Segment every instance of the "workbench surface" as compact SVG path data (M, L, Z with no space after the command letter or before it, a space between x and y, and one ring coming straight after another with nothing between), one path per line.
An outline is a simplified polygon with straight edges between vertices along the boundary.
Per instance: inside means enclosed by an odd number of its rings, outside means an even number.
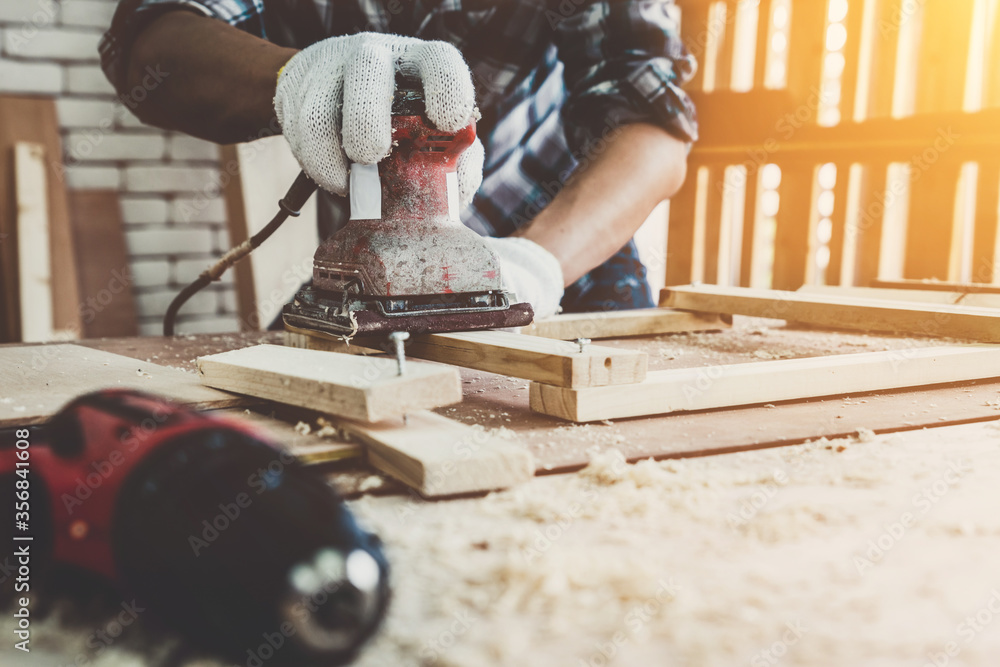
M353 474L375 490L349 500L352 510L385 540L393 569L394 601L386 626L356 664L387 665L920 665L947 658L953 664L994 666L1000 656L1000 623L990 623L1000 605L1000 578L994 562L1000 542L1000 489L995 481L1000 472L1000 391L995 383L974 383L933 389L578 426L529 414L526 382L464 370L465 401L440 413L462 421L509 431L553 471L587 468L572 474L542 476L519 488L482 497L426 502L390 484L381 485L363 465ZM732 332L667 336L609 342L649 351L652 369L929 345L924 341L792 329L739 319ZM194 357L273 338L274 334L91 341L82 344L191 370ZM73 623L52 616L37 625L39 653L17 664L96 658L86 639L114 617L62 603ZM109 663L196 664L149 625L133 625L102 656ZM797 439L808 444L627 465L623 460L752 448ZM874 431L966 420L986 422L877 435ZM342 462L329 468L335 480L350 478Z

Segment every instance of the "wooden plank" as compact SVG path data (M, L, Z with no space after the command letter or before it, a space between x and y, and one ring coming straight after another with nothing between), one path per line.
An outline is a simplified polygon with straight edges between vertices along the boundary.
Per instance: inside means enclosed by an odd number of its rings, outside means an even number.
M972 283L953 282L929 280L915 280L903 279L897 280L879 279L872 283L872 287L899 289L945 291L968 293L979 293L1000 294L1000 286L976 282Z
M903 275L906 279L935 278L941 280L952 280L958 277L958 266L955 243L956 202L961 163L950 159L928 166L924 172L918 165L911 166L909 218L907 222Z
M796 289L811 279L811 267L815 264L810 252L812 231L815 221L815 203L817 194L816 179L816 167L793 165L782 161L782 179L779 187L780 205L776 218L774 262L771 286L776 289Z
M837 171L837 179L833 189L834 199L834 209L830 218L832 226L832 232L828 247L830 252L829 261L825 271L825 282L829 285L840 285L843 281L843 265L845 246L847 238L848 201L851 163L840 163L836 165Z
M685 332L722 330L731 327L731 319L712 314L661 308L585 313L562 314L538 321L520 329L521 334L561 340L620 338L634 336L643 336Z
M62 148L54 101L46 98L10 96L0 96L0 239L7 238L12 242L0 242L0 313L0 342L17 342L20 336L19 307L16 277L18 273L16 234L16 204L13 189L13 145L18 142L42 143L46 156L54 156L46 161L48 192L48 211L50 223L50 263L52 268L53 322L56 330L67 336L77 337L80 329L79 295L71 231L64 185L64 171L61 160Z
M888 332L898 334L966 339L982 342L1000 342L1000 314L988 308L928 304L919 306L906 302L874 302L864 299L768 290L704 286L666 288L661 292L660 305L702 311L780 319L835 329Z
M52 273L50 253L50 224L48 211L47 180L44 146L34 143L20 142L14 145L15 190L17 209L18 278L19 291L21 340L28 342L50 341L54 335L53 314Z
M679 191L670 199L668 219L665 275L667 284L680 284L694 280L696 218L698 210L698 186L697 169L689 169L687 178Z
M82 394L108 388L132 388L160 395L186 405L201 409L239 406L251 403L246 398L202 386L195 374L111 353L70 344L58 345L0 346L0 375L3 379L0 389L0 427L36 424L42 422L62 408L64 404Z
M746 168L746 181L743 205L744 211L741 245L739 285L750 288L753 275L753 265L756 228L759 212L759 196L761 188L760 179L760 165L747 163Z
M406 356L567 387L598 386L639 382L645 377L649 356L642 352L592 345L587 345L582 353L576 343L500 331L476 331L444 334L432 334L413 336L406 344ZM337 337L290 327L290 331L308 336L310 349L321 350L336 350L341 341ZM377 345L355 339L350 345Z
M435 497L484 492L508 487L528 481L534 474L534 461L529 451L522 446L494 435L487 431L462 424L433 413L424 411L409 414L405 423L397 420L375 424L366 424L348 420L336 420L337 425L366 446L369 462L377 469L403 482L426 497Z
M855 224L855 252L854 283L861 285L869 285L878 278L880 266L881 245L886 207L888 165L883 162L862 166L858 198L859 207Z
M269 323L260 323L256 310L256 299L253 269L254 256L250 255L244 258L232 268L236 290L237 311L240 321L241 331L257 330ZM227 226L231 246L234 247L249 239L247 216L242 178L229 178L222 189L227 214ZM232 173L240 168L239 153L235 145L223 145L220 152L223 163L227 167L226 171Z
M395 359L361 357L274 345L258 345L252 347L201 357L197 360L202 382L208 386L315 410L342 417L373 422L399 417L409 412L452 404L461 401L461 384L457 370L443 366L408 361L403 375L399 375Z
M893 301L906 301L924 303L932 303L987 308L1000 308L1000 294L960 292L953 292L934 290L925 290L859 287L804 286L797 293L814 294Z
M136 336L138 332L135 301L132 289L132 278L118 194L115 190L80 190L68 192L76 244L75 253L79 270L79 282L82 299L82 318L83 336L87 338Z
M644 383L620 387L568 389L534 383L531 387L530 402L533 411L576 422L585 422L777 402L990 378L1000 376L1000 348L984 345L924 348L800 359L793 359L651 372Z
M1000 170L1000 163L996 160L985 160L979 162L972 256L972 280L984 283L993 283L998 277L998 269L1000 259L997 255L998 230L1000 231Z

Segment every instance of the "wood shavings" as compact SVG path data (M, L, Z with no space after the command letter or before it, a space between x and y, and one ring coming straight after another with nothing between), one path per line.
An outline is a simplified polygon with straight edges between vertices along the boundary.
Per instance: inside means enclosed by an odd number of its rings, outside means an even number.
M312 429L309 424L303 421L298 421L294 428L295 432L301 435L306 436L310 434Z

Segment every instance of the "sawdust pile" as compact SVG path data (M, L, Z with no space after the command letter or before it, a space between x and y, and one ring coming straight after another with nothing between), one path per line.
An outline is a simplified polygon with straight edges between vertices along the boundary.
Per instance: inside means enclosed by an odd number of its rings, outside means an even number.
M351 503L354 509L386 539L395 568L395 601L386 629L358 664L519 665L922 665L954 642L959 652L950 664L995 665L1000 651L1000 620L973 633L961 623L987 606L1000 581L995 555L1000 544L1000 491L994 481L1000 472L1000 430L974 424L941 431L885 436L862 432L855 438L745 454L628 466L615 451L602 454L580 474L538 479L522 488L475 499L433 503L369 497Z
M991 423L885 436L863 431L853 438L764 451L627 466L615 451L604 452L578 474L537 478L521 488L482 497L429 503L415 497L367 496L350 503L361 520L384 537L393 567L394 600L385 628L356 663L365 667L420 665L463 666L637 665L716 666L970 665L995 667L1000 651L1000 512L1000 428ZM36 625L39 653L29 656L67 665L82 654L95 665L216 665L208 660L186 660L129 632L100 656L86 649L87 638L108 619L90 618L69 628L52 618ZM0 630L9 633L13 625L4 618Z

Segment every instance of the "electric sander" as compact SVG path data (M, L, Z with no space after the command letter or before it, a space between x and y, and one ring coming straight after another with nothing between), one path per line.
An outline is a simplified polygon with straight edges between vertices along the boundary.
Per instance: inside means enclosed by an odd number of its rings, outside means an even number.
M351 175L352 219L339 231L322 243L315 253L312 284L301 289L283 311L285 325L351 337L397 332L427 333L524 326L534 317L529 303L513 303L514 295L503 290L499 260L479 235L460 223L457 166L460 155L473 143L476 133L474 121L454 134L443 133L428 124L420 81L399 75L392 110L392 152L377 165L377 177L365 181L361 177L364 165L353 165ZM370 191L380 186L380 193Z
M392 150L378 165L352 165L350 177L351 221L319 246L315 254L312 284L302 288L282 311L287 328L319 331L346 337L387 335L393 332L431 333L526 326L534 319L529 303L515 303L516 295L504 291L499 259L478 234L461 224L457 167L460 155L476 140L475 121L453 134L435 129L427 118L421 81L398 72L392 108ZM295 216L318 186L302 172L279 204L279 213L260 232L227 253L176 296L164 316L164 335L171 336L180 307L194 294L222 276L226 270L266 240L290 216Z

